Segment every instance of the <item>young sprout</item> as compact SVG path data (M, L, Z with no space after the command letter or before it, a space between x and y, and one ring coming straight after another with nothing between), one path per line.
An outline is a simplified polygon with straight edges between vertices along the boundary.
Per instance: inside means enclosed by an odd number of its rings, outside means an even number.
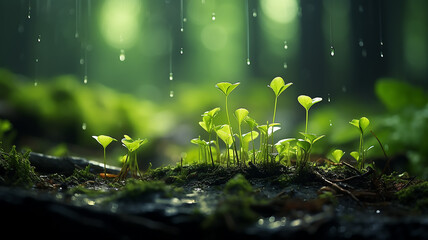
M234 114L238 122L239 135L240 145L240 157L242 161L242 154L243 150L242 147L243 143L242 134L241 125L242 123L245 119L248 116L249 112L247 109L243 108L240 108L235 111L235 114Z
M233 132L231 128L231 125L228 110L228 97L231 92L241 83L239 82L232 84L228 82L219 82L221 83L217 83L216 86L225 96L225 106L227 119L229 127L231 132L233 144L235 148L235 153L236 151L236 146L235 141L233 137ZM237 158L238 164L239 162L238 155Z
M207 161L207 148L209 147L210 143L200 139L200 138L201 137L190 140L192 141L190 142L199 146L199 161L203 160L206 164Z
M208 142L211 143L211 135L214 131L215 134L215 126L214 121L213 121L215 117L220 110L220 108L216 107L218 108L215 108L210 111L205 112L202 116L203 116L203 121L201 122L199 122L199 124L204 130L208 132L209 136L209 138ZM209 144L209 150L212 162L213 168L214 166L214 161L211 146L211 144ZM214 143L217 145L217 152L219 152L218 140Z
M137 150L144 144L148 142L148 140L146 139L139 139L135 140L128 136L129 135L124 135L124 137L121 141L124 147L126 147L128 150L127 156L125 160L124 164L118 177L119 179L124 178L129 170L130 170L133 175L134 176L138 176L136 175L140 172L139 170L137 158ZM132 153L134 153L134 158L132 158Z
M281 129L282 128L278 127L281 124L277 123L267 124L265 125L261 125L257 126L261 134L260 143L260 148L259 152L262 154L261 159L264 159L266 164L268 159L269 153L268 155L269 149L268 151L269 147L268 141L269 137L271 137L273 133ZM274 147L272 146L271 146L272 148Z
M337 150L334 150L331 154L333 158L332 159L333 162L335 163L339 163L341 159L345 153L341 150L339 149L335 149Z
M104 154L104 176L106 179L106 147L113 141L117 141L117 140L109 136L104 135L100 135L98 136L92 136L98 143L102 145Z
M234 142L233 137L231 131L231 129L229 125L225 124L226 125L223 125L216 130L216 132L220 139L222 139L225 144L226 144L227 150L227 164L229 164L229 150L231 146L232 146Z
M361 117L358 121L358 119L354 119L350 122L349 123L357 128L358 128L360 135L359 147L358 152L358 159L356 158L357 162L359 162L359 166L360 170L364 167L365 158L364 151L364 146L363 141L364 131L366 130L370 123L369 119L365 117ZM355 159L355 156L353 156L354 157Z
M272 123L275 123L275 119L277 106L277 100L280 94L293 84L292 82L285 84L283 79L280 77L275 77L268 86L269 87L272 89L275 95L274 107L273 118ZM272 146L274 141L273 133L272 136ZM272 150L273 152L273 147Z
M309 161L310 155L312 148L313 144L324 137L326 136L324 135L318 136L314 134L312 134L300 132L300 134L304 136L306 140L300 139L299 138L296 144L302 150L304 155L303 154L302 160L300 166L301 168L305 167L308 161Z
M318 97L316 97L312 99L311 97L304 95L300 95L298 98L298 102L305 108L306 112L306 118L305 133L308 133L308 114L309 110L314 104L322 101L322 98Z
M255 154L254 141L259 135L259 133L255 131L251 131L251 132L246 133L242 135L242 145L241 145L243 150L243 154L244 154L246 159L248 159L249 147L249 143L252 142L253 144L253 154ZM241 160L244 161L243 157L241 157ZM255 159L255 156L254 157Z
M255 129L258 125L257 122L253 119L251 117L247 116L245 119L245 122L249 125L251 132L250 132L252 144L253 146L253 163L255 163L256 156L255 155L255 151L253 132L256 132L252 130L254 130L254 127ZM257 135L258 137L258 132Z
M286 158L287 156L287 165L290 166L291 166L290 152L290 144L296 140L295 138L286 138L288 139L283 139L279 141L275 144L276 149L277 149L279 161L281 161L281 158L285 156Z

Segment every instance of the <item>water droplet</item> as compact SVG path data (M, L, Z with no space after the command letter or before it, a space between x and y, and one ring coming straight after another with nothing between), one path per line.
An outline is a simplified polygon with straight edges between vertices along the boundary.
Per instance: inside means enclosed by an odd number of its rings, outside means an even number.
M180 53L182 56L184 52L183 48L180 48Z
M84 58L80 58L79 62L82 66L83 65L85 61L84 62Z
M215 21L216 19L215 13L213 11L212 16L212 21Z
M174 97L174 91L172 89L169 94L170 98Z
M382 40L381 42L380 40L380 45L383 46L384 45Z
M246 60L246 64L249 65L251 64L250 59L248 57Z
M380 55L380 57L383 58L384 56L383 52L381 50Z
M288 49L288 45L287 41L284 41L284 49L288 50L286 49Z
M329 93L327 98L328 102L331 102L330 94Z
M256 9L253 9L252 14L253 17L257 17L257 13Z
M83 122L82 125L82 130L84 130L84 132L87 128L87 126L85 122Z
M38 86L38 82L36 80L34 83L35 88L36 87Z
M288 65L285 61L283 65L284 69L287 69L288 67Z
M180 30L182 32L184 32L184 28L182 26Z
M329 120L329 126L332 127L333 126L332 121L333 120Z
M333 46L331 46L330 49L330 55L333 57L335 54L335 50Z
M173 73L171 71L169 74L169 80L172 81L173 79Z
M37 43L38 41L40 44L41 40L41 35L39 34L37 39Z
M119 59L121 59L119 60L123 62L123 60L124 62L126 58L125 54L125 50L123 49L121 49Z
M39 61L38 57L37 59L36 57L35 62L38 63Z
M85 83L83 84L87 84L88 80L87 75L85 75L84 78L83 82Z
M183 22L187 22L187 18L183 18Z
M364 43L362 39L360 38L358 43L360 47L363 47L364 45Z
M378 215L381 211L380 210L376 210L376 212Z
M75 32L75 36L74 34L75 38L79 38L79 33L77 32Z

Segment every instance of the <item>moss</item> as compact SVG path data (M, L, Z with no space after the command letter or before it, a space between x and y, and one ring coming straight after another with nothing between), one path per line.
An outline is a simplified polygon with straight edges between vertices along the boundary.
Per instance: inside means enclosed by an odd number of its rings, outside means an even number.
M410 186L399 191L396 194L400 203L410 206L414 206L415 210L424 211L428 211L428 182L426 181L425 181L420 183Z
M145 197L149 196L149 195L157 193L164 197L168 197L169 198L182 191L182 188L174 188L165 184L163 181L144 181L133 179L128 179L125 185L122 189L112 196L112 200L138 200Z
M40 180L38 176L35 172L28 159L30 151L25 152L27 153L22 154L16 151L16 147L13 146L10 152L6 153L0 148L0 184L7 185L18 186L28 188L32 187L36 182Z
M254 191L251 185L247 180L242 174L237 174L225 184L224 191L224 193L229 194L236 194L240 195L244 194L248 194Z

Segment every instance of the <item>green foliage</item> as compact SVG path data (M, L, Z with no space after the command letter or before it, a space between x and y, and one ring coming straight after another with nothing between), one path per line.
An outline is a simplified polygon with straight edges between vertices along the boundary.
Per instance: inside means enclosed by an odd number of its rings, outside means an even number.
M341 159L345 153L346 152L341 151L343 150L337 149L335 150L331 153L331 154L333 162L338 163L339 163Z
M242 195L249 194L253 192L253 189L251 185L245 177L241 174L237 174L225 184L224 190L223 190L225 194L233 194Z
M124 135L124 138L120 141L122 142L124 147L125 147L129 150L127 154L120 173L118 177L120 179L124 179L129 171L131 171L131 173L135 178L139 173L141 177L141 173L138 166L137 151L142 145L148 142L148 140L146 139L137 139L135 140L128 136L129 135Z
M322 101L322 98L318 97L312 99L311 97L304 95L300 95L298 98L298 102L305 108L306 112L306 116L305 133L307 133L308 132L309 110L314 104Z
M360 170L364 168L365 160L364 140L364 132L368 127L370 123L369 119L365 117L361 117L360 119L354 119L351 121L349 123L359 129L360 135L360 139L358 153L358 158L354 155L356 154L352 152L351 155L352 156L358 161Z
M276 99L283 91L284 91L290 86L294 83L289 83L285 84L283 79L280 77L275 77L268 86L269 87L274 91Z
M92 136L98 143L102 145L104 154L104 175L106 178L106 147L113 141L117 141L117 140L111 137L104 135L100 135L98 136Z
M232 84L228 82L219 82L221 83L217 83L216 86L226 97L240 84L239 82Z
M39 179L38 175L35 173L34 169L30 164L29 158L30 150L22 154L17 151L15 146L13 146L9 153L4 152L3 149L0 149L0 185L8 185L17 186L21 187L28 188L32 187Z
M387 108L388 110L393 111L398 111L402 110L411 106L416 107L424 107L428 102L428 97L422 88L415 86L410 85L410 84L405 82L392 79L382 79L377 81L375 87L375 92L378 97Z

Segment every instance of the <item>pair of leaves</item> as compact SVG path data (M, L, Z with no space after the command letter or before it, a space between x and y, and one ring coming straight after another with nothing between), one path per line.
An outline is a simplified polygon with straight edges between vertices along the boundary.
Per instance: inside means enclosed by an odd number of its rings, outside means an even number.
M283 139L279 141L275 144L276 149L277 149L279 155L283 154L288 151L291 143L292 142L296 141L296 139L294 138L286 138L288 139Z
M277 97L290 86L293 84L292 82L285 84L284 80L280 77L275 77L268 86L269 87L274 91L276 97Z
M109 136L104 135L101 135L97 136L92 136L98 143L102 145L104 149L113 141L117 141L117 140Z
M216 132L220 139L222 139L225 144L230 148L232 146L233 142L233 137L231 133L231 129L229 125L225 124L226 125L222 125L218 130L217 128Z
M278 126L281 124L277 123L271 123L273 124L269 124L269 128L267 125L260 125L256 127L260 130L260 132L269 137L275 132L281 129L282 128Z
M214 118L220 110L220 108L218 107L216 108L215 108L210 111L205 112L202 116L203 116L203 121L199 122L199 124L203 129L209 133L212 133L210 132L214 131L214 124L213 120Z
M359 119L354 119L350 122L349 123L354 126L358 128L360 131L362 135L369 125L370 123L370 122L368 118L364 117L363 117L358 120Z
M324 137L326 136L324 135L318 136L314 134L300 132L300 134L304 136L306 140L300 139L299 138L296 144L306 152L309 152L313 144Z
M304 95L300 95L298 98L298 102L308 111L314 104L322 101L322 98L320 97L316 97L312 99L311 97Z
M146 139L140 139L134 140L130 137L128 135L124 135L124 137L121 141L126 148L127 148L129 152L133 152L137 150L144 144L149 141Z
M217 83L216 86L226 97L241 83L239 82L232 84L228 82L219 82L221 83Z

